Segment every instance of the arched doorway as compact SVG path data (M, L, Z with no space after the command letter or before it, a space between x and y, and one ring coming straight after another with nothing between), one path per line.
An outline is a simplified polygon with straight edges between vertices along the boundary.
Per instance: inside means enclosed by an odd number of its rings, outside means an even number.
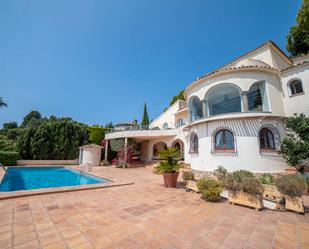
M162 142L158 142L154 144L153 147L153 156L152 154L153 159L159 159L158 155L159 151L166 149L167 149L167 147L166 143Z
M172 145L173 148L178 148L180 152L180 159L183 159L184 157L184 150L183 146L184 148L183 142L179 139L178 139L174 141Z

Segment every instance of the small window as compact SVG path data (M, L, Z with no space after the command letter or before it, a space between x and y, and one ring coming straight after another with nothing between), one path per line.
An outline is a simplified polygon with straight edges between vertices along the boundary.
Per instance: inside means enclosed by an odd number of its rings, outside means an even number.
M295 95L298 94L303 93L303 91L302 82L299 80L292 80L289 85L290 89L290 91L291 95Z
M176 125L177 128L183 126L184 124L184 120L181 118L177 120Z
M261 91L263 87L262 88L262 83L256 83L251 86L249 91L247 95L248 101L248 107L249 111L263 111L263 103Z
M190 153L198 153L198 137L195 133L191 133L190 138Z
M162 128L164 130L168 129L168 123L164 122L166 123L163 123Z
M189 105L190 121L192 122L202 118L203 116L203 111L202 102L197 96L193 96L189 101Z
M230 131L226 129L224 129L219 131L218 131L215 136L215 152L235 152L234 137L233 133Z
M275 143L274 136L272 132L272 131L267 128L262 128L260 131L259 135L260 145L260 149L263 150L275 150L276 148Z

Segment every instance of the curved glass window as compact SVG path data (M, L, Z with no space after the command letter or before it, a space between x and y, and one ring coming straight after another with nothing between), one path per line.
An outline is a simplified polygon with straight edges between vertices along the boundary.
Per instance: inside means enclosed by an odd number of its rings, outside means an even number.
M251 111L267 111L269 110L268 106L268 102L267 93L265 87L265 83L261 82L257 83L256 83L251 86L247 95L248 103L248 110Z
M190 151L188 152L193 153L198 153L198 146L199 148L198 141L198 137L195 133L191 133L190 138Z
M184 120L181 118L177 120L176 125L177 128L183 126L184 124Z
M165 130L168 129L168 123L164 122L166 123L163 123L162 128L163 129Z
M190 117L190 121L194 121L199 119L203 117L203 113L202 102L198 97L195 96L191 98L189 104Z
M206 99L208 107L208 112L210 116L220 114L236 112L241 112L242 108L241 107L241 98L240 93L238 88L230 84L223 84L225 85L220 85L210 90L207 94Z
M267 150L274 150L276 149L275 144L274 136L272 132L272 131L267 128L262 128L259 133L260 147L260 149Z
M235 150L234 141L234 136L232 132L226 129L225 129L218 131L215 136L215 151L233 151Z
M290 91L291 95L300 94L298 93L303 93L303 91L302 82L299 80L295 80L291 81L289 85L290 89Z

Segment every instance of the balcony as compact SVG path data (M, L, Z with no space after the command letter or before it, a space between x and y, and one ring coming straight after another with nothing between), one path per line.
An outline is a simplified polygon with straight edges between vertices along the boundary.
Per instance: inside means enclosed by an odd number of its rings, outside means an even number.
M105 137L107 139L126 138L131 138L148 139L162 137L168 137L175 136L179 131L176 130L178 129L168 129L164 130L158 129L149 129L148 126L134 125L136 126L131 126L127 129L123 130L115 129L113 129L106 134Z

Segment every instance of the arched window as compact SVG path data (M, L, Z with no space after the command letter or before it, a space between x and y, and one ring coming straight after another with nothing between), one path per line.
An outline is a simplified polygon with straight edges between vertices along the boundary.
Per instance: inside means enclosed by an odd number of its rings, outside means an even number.
M158 143L154 144L153 149L153 158L157 158L158 157L158 153L162 150L163 150L167 149L167 145L163 142L156 142Z
M179 150L180 154L180 156L178 157L183 158L183 153L184 155L183 150L183 142L181 140L177 139L177 140L173 142L172 146L173 148L177 148Z
M168 123L164 122L166 123L163 123L162 128L164 130L168 129Z
M299 80L292 80L289 84L290 93L291 97L293 95L299 94L304 92L303 91L302 82Z
M259 133L260 147L261 150L274 150L276 149L274 137L273 133L270 129L266 128L262 128Z
M226 129L221 129L223 130L219 130L215 135L215 152L233 152L235 151L234 136L232 132Z
M198 137L195 133L191 133L190 138L190 151L188 152L193 153L198 153L198 146L199 148L198 141Z
M203 117L203 113L202 102L198 97L195 96L191 98L189 102L189 103L190 121L194 121L199 119Z
M179 118L176 123L176 126L177 128L183 126L184 124L184 120L181 118Z
M256 83L251 86L247 95L248 101L248 107L249 111L263 111L263 103L261 91L261 83Z
M235 112L240 112L242 111L241 102L241 98L239 89L235 86L231 84L224 84L217 86L209 90L206 95L206 101L208 106L208 110L209 116L220 114L230 113Z

